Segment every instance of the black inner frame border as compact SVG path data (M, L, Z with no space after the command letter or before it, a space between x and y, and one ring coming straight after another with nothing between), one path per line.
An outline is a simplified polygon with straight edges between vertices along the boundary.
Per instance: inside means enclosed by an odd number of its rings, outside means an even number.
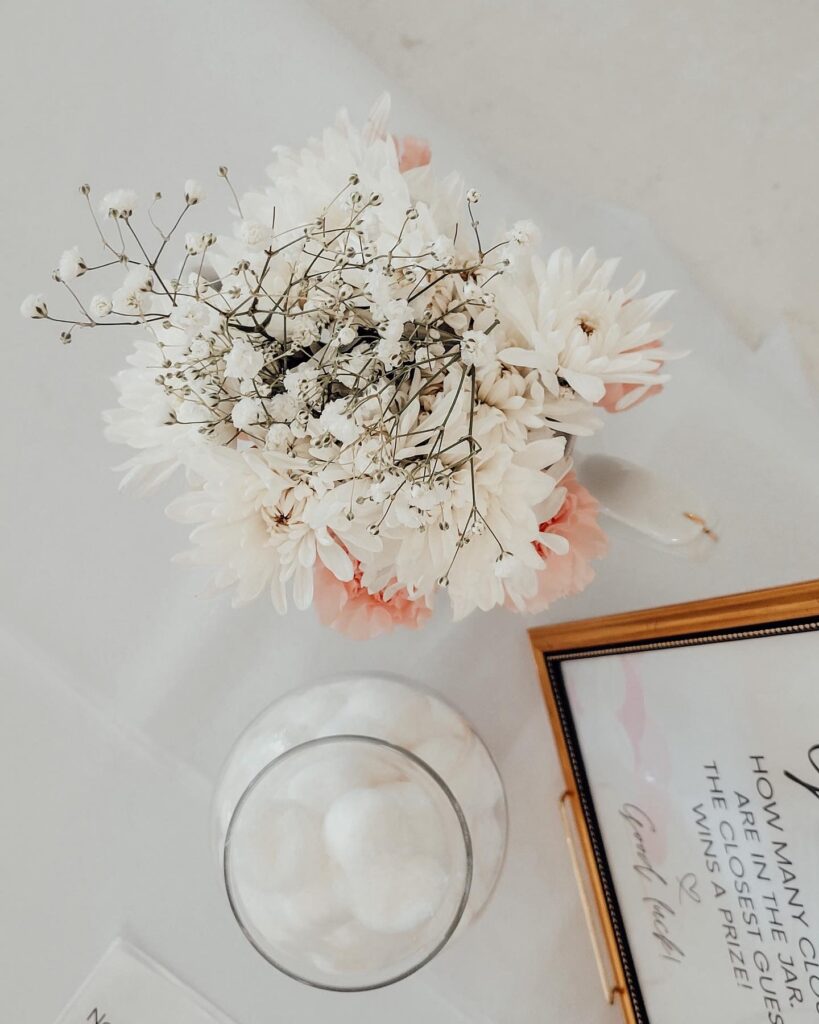
M601 830L581 752L579 738L569 703L561 665L565 661L711 644L782 635L819 631L819 615L795 619L709 631L675 634L642 642L634 641L542 652L572 769L575 786L589 835L630 998L638 1024L651 1024L645 1004L606 853Z

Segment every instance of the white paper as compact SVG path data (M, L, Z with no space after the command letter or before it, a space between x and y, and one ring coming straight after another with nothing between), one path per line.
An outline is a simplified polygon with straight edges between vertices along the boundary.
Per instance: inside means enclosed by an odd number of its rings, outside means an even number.
M819 1020L819 687L817 683L819 631L567 661L563 673L603 842L649 1020L661 1024L690 1024L694 1006L700 1020L725 1024L793 1024Z
M164 1024L232 1024L229 1019L149 957L121 939L116 939L58 1019L55 1024Z

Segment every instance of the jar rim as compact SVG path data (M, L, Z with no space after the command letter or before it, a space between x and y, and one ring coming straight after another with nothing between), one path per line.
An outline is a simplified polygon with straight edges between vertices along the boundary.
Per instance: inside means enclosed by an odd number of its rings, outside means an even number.
M226 829L222 845L222 873L230 909L241 930L254 949L272 966L287 976L311 987L327 991L355 993L380 989L401 981L415 973L436 957L451 939L463 917L471 893L474 865L472 837L463 809L446 781L426 762L411 751L399 745L380 738L361 734L345 733L311 739L289 748L265 764L248 783L235 805ZM336 985L306 977L280 963L260 944L242 918L231 878L229 863L231 841L235 827L244 806L268 773L287 759L308 749L331 745L335 743L357 743L390 750L409 760L435 782L446 798L456 817L464 843L465 863L463 891L453 917L441 938L429 952L408 968L381 981L358 985Z

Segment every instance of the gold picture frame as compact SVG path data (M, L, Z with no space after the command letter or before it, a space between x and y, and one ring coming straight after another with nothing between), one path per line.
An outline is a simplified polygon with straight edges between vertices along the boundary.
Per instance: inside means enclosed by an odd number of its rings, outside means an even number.
M602 838L596 831L593 803L583 780L584 771L572 725L560 700L561 663L569 659L636 652L819 629L819 580L805 582L680 604L534 628L528 631L566 786L559 804L605 998L610 1003L620 1002L627 1024L649 1024L648 1017L608 869Z

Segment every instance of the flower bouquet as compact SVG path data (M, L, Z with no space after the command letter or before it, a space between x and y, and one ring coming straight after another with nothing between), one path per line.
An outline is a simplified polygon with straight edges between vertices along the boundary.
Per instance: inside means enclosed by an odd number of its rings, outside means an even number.
M122 189L105 195L97 213L87 184L80 188L93 218L102 255L95 265L76 248L65 251L53 276L77 313L55 315L41 294L25 299L23 313L60 324L64 343L86 329L116 326L140 331L127 367L115 378L120 406L106 414L108 438L134 448L121 482L147 491L182 470L187 490L168 506L169 517L193 526L187 562L213 567L213 587L242 605L268 590L277 611L314 604L323 622L359 638L427 620L438 590L448 594L455 619L499 605L530 613L584 587L594 576L589 562L606 551L596 502L573 475L568 443L601 427L598 411L620 412L662 389L666 324L654 320L670 293L639 297L644 275L614 286L617 260L599 261L591 249L576 261L566 249L541 257L535 226L525 221L490 241L478 223L479 194L453 175L441 179L432 172L427 144L387 133L388 101L382 99L361 131L342 112L333 126L300 150L276 149L266 189L237 196L225 167L218 169L233 202L234 232L185 231L205 196L200 183L187 181L177 211L165 222L158 193L141 214L135 193ZM77 279L104 272L117 275L116 287L82 298Z

